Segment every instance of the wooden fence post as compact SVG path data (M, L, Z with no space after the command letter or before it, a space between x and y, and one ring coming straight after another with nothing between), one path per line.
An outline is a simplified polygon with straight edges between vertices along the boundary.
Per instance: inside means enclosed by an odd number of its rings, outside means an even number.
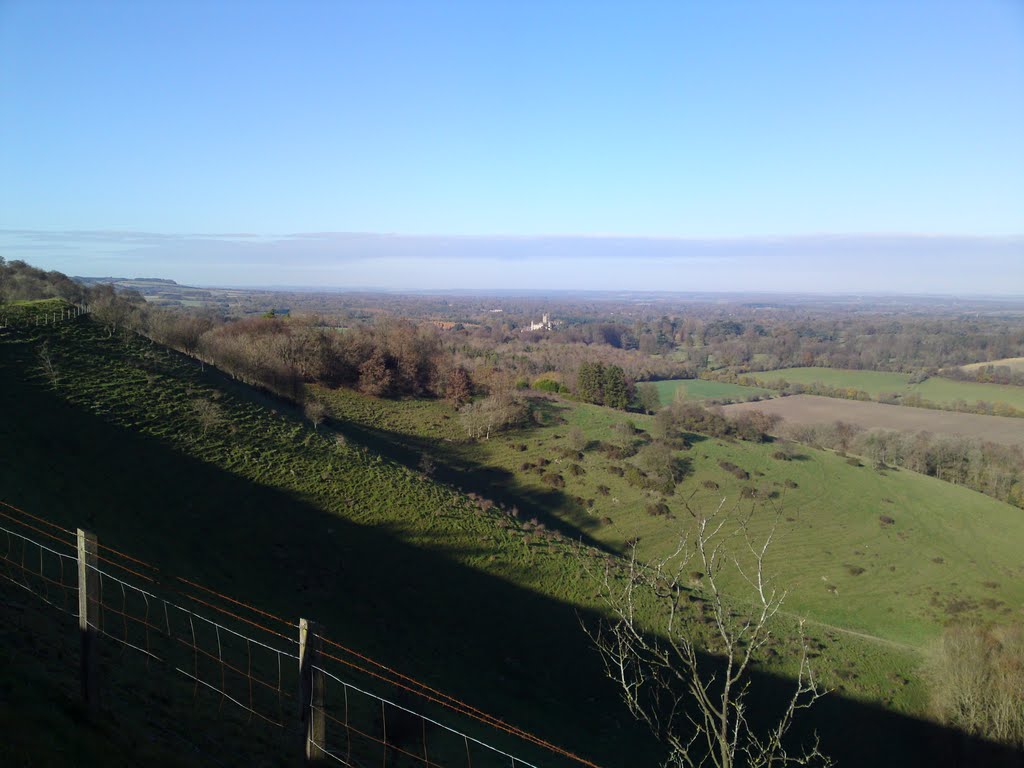
M97 537L93 534L78 528L77 535L79 608L79 622L81 646L80 667L82 697L89 712L96 713L99 704L97 670L97 635L99 626L100 586L97 557Z
M319 635L321 630L319 625L306 619L300 619L299 631L300 704L303 727L304 758L306 764L320 764L326 755L324 750L326 733L324 705L325 682L323 672L313 667L322 665L321 654L322 642Z

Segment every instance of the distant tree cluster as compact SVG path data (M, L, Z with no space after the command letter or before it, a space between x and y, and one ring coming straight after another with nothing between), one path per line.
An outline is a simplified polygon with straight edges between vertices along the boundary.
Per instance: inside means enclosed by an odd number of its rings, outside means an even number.
M915 314L884 308L853 311L841 306L826 305L811 307L692 303L678 306L673 313L659 316L607 303L607 310L593 306L583 308L553 331L542 334L517 333L507 324L461 324L447 333L462 340L460 353L470 357L496 354L503 365L528 378L553 370L565 375L568 384L579 364L596 360L621 366L632 382L694 377L703 371L727 371L735 374L802 366L815 366L901 372L924 375L951 374L952 367L977 361L1024 355L1024 324L1011 313L973 316L968 320L939 306L925 306ZM616 315L635 315L631 322L603 318L613 308ZM1011 375L1000 370L999 379Z
M783 429L787 437L809 445L862 455L880 468L887 466L901 467L975 490L1024 509L1024 452L1020 447L1003 445L973 438L936 436L927 432L905 432L875 429L867 431L849 423L838 421L830 424L814 425L786 425Z
M0 256L0 303L50 298L60 298L75 303L82 303L90 293L88 289L60 272L54 271L45 271L31 266L20 260L7 261Z
M605 365L600 362L583 362L577 372L576 389L575 393L579 399L585 402L608 406L613 408L626 409L632 400L632 384L628 381L622 368L616 365Z
M874 397L866 391L853 387L832 386L821 382L802 383L790 382L783 378L762 382L753 376L737 374L733 371L702 371L700 378L738 384L744 386L757 386L773 389L785 395L799 395L803 394L862 401L876 401L881 403L966 413L1015 417L1024 417L1024 410L1005 402L977 401L970 403L962 399L957 399L950 402L938 402L926 399L916 392L897 393L893 392L883 392ZM927 372L919 371L908 379L909 384L919 383L929 377Z
M412 396L446 396L458 405L470 397L474 386L465 369L448 364L435 327L384 316L375 323L341 331L326 325L316 317L260 316L231 321L166 311L152 311L144 329L154 339L217 366L241 380L264 387L287 396L298 396L304 383L320 383L331 386L345 385L377 397Z
M770 439L769 435L781 421L780 416L754 411L743 413L735 417L727 417L720 407L707 408L697 403L677 398L671 405L660 410L655 417L655 424L662 435L669 439L680 436L688 432L697 433L720 438L735 438L755 442L764 442Z
M958 380L1019 386L1024 386L1024 370L1016 370L1006 365L984 365L973 369L967 370L958 367L944 370L940 372L942 376Z

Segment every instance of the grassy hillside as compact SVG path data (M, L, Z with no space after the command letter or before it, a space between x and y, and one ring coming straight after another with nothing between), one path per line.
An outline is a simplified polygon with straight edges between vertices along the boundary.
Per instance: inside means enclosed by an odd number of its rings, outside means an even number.
M54 299L27 301L17 301L0 305L0 327L33 325L38 322L50 322L56 313L66 312L71 308L63 299Z
M781 369L752 374L758 381L767 385L781 380L808 385L820 383L837 388L850 388L865 392L875 400L880 396L894 394L898 396L916 395L925 400L930 401L944 408L953 408L957 400L972 404L979 401L991 403L1005 403L1018 409L1024 409L1024 388L1007 385L957 381L940 377L932 377L916 384L910 384L910 374L810 367Z
M655 764L659 751L619 704L578 624L600 607L589 569L604 562L599 549L619 550L625 538L639 535L642 554L659 554L683 521L675 498L676 521L647 516L642 508L652 497L606 471L607 460L588 445L591 441L626 442L615 425L627 416L601 408L548 401L536 406L541 424L480 444L462 443L456 415L443 403L376 401L343 391L326 393L336 414L330 429L316 430L295 418L290 407L240 387L170 351L139 339L111 338L83 318L24 336L0 336L0 386L12 405L0 425L0 487L4 499L69 527L89 526L109 545L289 618L318 618L332 636L604 765ZM814 717L829 750L855 764L878 763L883 753L930 765L944 750L943 732L893 713L922 711L924 691L914 680L919 644L934 634L942 618L891 593L925 588L910 571L941 555L934 568L973 595L966 563L987 558L998 584L990 593L1009 604L1018 593L1003 575L1009 542L1021 540L1018 526L982 496L952 495L906 473L877 474L823 453L787 461L770 458L776 447L696 440L685 453L693 468L678 496L699 485L693 504L711 503L752 483L786 490L786 531L776 566L795 587L788 608L844 628L815 628L823 676L837 691ZM833 572L840 594L817 593L809 570L849 562L866 564L860 577ZM877 511L860 502L872 492L899 508L892 528L878 528ZM60 375L56 385L37 370L36 348L46 338ZM910 566L892 591L882 569L899 555ZM500 739L498 744L543 766L562 763ZM753 480L741 482L723 472L718 459L744 466ZM576 435L574 425L586 439L582 458L562 454ZM882 742L863 743L848 726L884 735ZM435 464L432 479L416 470L425 452ZM784 639L774 669L784 673L789 663ZM557 469L566 487L554 488L541 478ZM977 529L983 524L1001 528L1002 544ZM880 641L840 631L850 628L884 636ZM543 474L520 467L550 461ZM920 747L925 736L939 745L933 753ZM941 598L960 588L942 582ZM19 674L12 659L3 676ZM504 504L508 515L479 498ZM27 727L15 717L5 727ZM713 478L720 490L702 489ZM475 503L457 488L479 496Z
M964 488L904 470L879 471L830 452L779 443L729 442L692 436L693 447L677 454L687 465L687 475L671 496L636 486L614 472L615 468L643 467L643 445L650 440L654 419L583 404L551 401L546 408L547 424L475 444L448 444L434 455L455 467L465 468L457 478L463 486L501 500L526 499L525 515L554 514L560 523L612 550L623 551L625 541L639 536L639 551L644 560L668 554L687 518L683 501L695 509L712 509L724 498L758 497L783 511L783 524L774 549L773 569L790 591L787 608L815 620L922 648L950 619L1024 620L1024 564L1019 557L1019 545L1024 539L1024 518L1016 508ZM405 434L410 438L451 437L451 419L446 404L434 403L434 417L417 421L421 428ZM325 393L341 417L375 426L359 394ZM597 444L641 445L638 456L611 460ZM647 514L647 506L664 500L676 519ZM577 452L572 444L574 428L584 435L588 444ZM753 524L756 531L766 531L770 515L761 512ZM556 493L544 476L558 474L566 485ZM628 421L643 431L629 437L619 428ZM422 403L397 403L394 410L425 407ZM733 465L749 477L740 479L722 464Z

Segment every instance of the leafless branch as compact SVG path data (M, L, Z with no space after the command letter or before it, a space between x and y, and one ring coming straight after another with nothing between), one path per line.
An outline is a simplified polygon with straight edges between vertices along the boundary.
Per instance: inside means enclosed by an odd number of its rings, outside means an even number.
M603 573L594 574L611 616L596 628L583 626L601 655L607 675L617 683L628 710L669 748L665 766L732 768L739 763L753 767L832 764L820 751L818 741L792 754L786 737L796 717L825 694L811 670L803 622L799 626L801 653L795 687L774 725L763 731L752 727L746 702L752 679L752 667L772 638L772 626L787 593L775 586L766 569L766 560L782 515L777 508L767 534L755 538L750 525L755 509L726 508L725 499L708 514L684 502L692 522L681 534L672 554L650 563L641 562L634 546L625 561L607 561ZM734 570L749 589L749 599L723 593L724 574ZM700 584L690 584L687 577L691 567L700 567ZM659 616L659 626L648 626L651 615Z

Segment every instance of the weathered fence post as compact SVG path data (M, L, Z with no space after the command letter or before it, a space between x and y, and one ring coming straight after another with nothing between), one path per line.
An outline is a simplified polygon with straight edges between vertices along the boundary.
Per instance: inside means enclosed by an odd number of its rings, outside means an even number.
M97 636L99 624L100 588L99 574L97 568L97 537L93 534L78 528L77 535L79 608L79 622L81 646L80 669L82 696L89 713L95 713L98 708Z
M326 755L324 750L326 733L324 705L325 684L323 672L313 667L322 665L320 655L322 644L319 624L305 619L300 619L299 631L300 704L303 729L304 754L306 764L319 764Z

